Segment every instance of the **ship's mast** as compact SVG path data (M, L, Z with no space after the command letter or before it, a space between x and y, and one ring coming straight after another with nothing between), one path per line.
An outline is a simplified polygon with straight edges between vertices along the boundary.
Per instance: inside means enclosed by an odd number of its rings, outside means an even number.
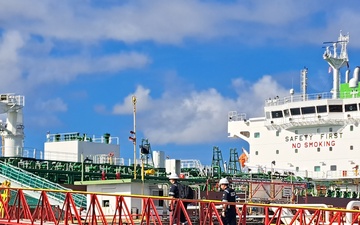
M348 66L348 60L349 62L347 51L347 45L349 41L349 34L345 35L343 35L340 31L340 35L337 42L324 42L324 44L328 43L332 43L333 51L332 53L330 49L331 46L327 46L325 51L323 55L324 60L327 61L333 72L333 81L332 98L335 99L339 98L340 76L340 68L346 66ZM337 48L339 44L341 46L340 51L340 53L337 52Z
M302 96L302 100L305 101L306 101L307 89L307 76L308 70L305 66L304 69L301 70L301 84Z

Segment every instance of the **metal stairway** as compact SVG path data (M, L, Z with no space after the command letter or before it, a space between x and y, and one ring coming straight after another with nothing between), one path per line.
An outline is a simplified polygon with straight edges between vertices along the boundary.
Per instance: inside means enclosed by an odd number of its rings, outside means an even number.
M66 188L56 183L51 182L41 177L37 176L22 169L0 161L0 182L3 182L4 180L8 180L11 182L11 186L14 187L37 188L41 189L58 190L66 190L71 191L71 189ZM48 196L51 204L58 205L63 205L65 198L65 194L58 192L48 192ZM82 194L76 194L72 194L76 207L86 207L86 196ZM39 194L32 191L23 191L28 195L32 197L38 198Z
M221 175L224 170L222 168L223 164L224 165L221 151L218 146L214 146L213 149L212 169L212 176L217 178L221 178Z
M236 148L231 148L230 151L230 156L228 168L228 173L232 175L234 175L238 174L239 170L237 169L240 168L240 164L238 160L239 158ZM239 167L238 165L239 163Z

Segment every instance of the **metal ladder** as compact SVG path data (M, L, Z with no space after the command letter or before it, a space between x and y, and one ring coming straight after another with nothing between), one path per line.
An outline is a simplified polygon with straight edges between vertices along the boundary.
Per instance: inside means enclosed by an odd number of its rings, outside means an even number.
M58 184L45 179L22 169L0 161L0 173L5 176L11 181L16 181L20 183L25 187L32 188L46 189L55 190L62 190L73 191ZM86 200L87 200L85 195L81 194L74 193L72 194L76 207L86 207ZM58 192L49 192L48 195L56 199L61 202L65 202L65 194Z

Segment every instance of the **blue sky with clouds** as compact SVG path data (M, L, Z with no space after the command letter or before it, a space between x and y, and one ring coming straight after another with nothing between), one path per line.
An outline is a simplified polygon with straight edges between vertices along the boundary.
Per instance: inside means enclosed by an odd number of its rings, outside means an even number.
M339 1L295 1L275 0L271 1L249 0L242 1L192 0L150 0L126 1L104 0L100 1L6 0L0 2L0 93L16 93L26 96L26 105L24 109L25 148L43 149L46 133L80 132L98 136L107 133L120 138L120 155L125 158L133 158L133 147L128 138L133 126L133 118L131 96L137 95L137 111L136 122L138 139L148 138L153 150L160 150L172 158L185 159L200 159L203 164L211 164L213 145L221 149L224 160L228 160L231 147L239 150L247 144L240 141L227 138L227 116L229 111L245 112L248 117L263 116L263 102L270 97L288 95L290 87L300 92L300 70L305 66L309 68L309 90L315 92L330 91L332 83L327 64L322 60L322 42L337 40L340 30L350 33L349 53L351 70L359 63L360 41L358 2L354 0L343 3Z

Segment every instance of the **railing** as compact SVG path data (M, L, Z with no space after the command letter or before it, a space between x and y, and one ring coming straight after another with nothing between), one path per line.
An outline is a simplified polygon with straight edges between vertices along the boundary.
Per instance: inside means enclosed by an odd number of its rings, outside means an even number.
M328 92L322 92L324 93L319 93L307 94L304 96L301 94L297 95L289 96L282 98L276 97L265 100L265 106L270 106L287 104L288 103L293 102L310 101L315 100L330 99L334 99L332 93ZM354 92L341 92L343 93L339 93L336 99L338 99L359 98L359 96Z
M306 94L304 97L302 94L298 95L289 96L282 98L276 97L265 100L265 106L281 105L292 102L296 102L307 101L325 99L332 99L332 93L326 92L322 93Z
M0 101L1 103L5 103L9 105L12 104L14 104L21 108L25 105L25 97L21 95L7 94L1 94L0 97Z
M119 137L114 137L109 134L99 137L94 136L96 135L89 136L86 134L81 134L78 132L71 132L67 133L62 133L52 134L48 133L46 136L47 142L53 142L72 141L80 141L89 142L102 143L119 145Z
M0 173L5 176L9 179L21 183L23 187L34 188L45 189L60 190L71 191L71 189L66 188L58 184L49 181L41 177L37 176L22 169L0 161ZM83 207L86 206L86 196L79 194L75 194L73 197L76 205L79 207ZM64 193L58 192L52 192L49 196L56 200L63 201L65 197Z
M220 215L223 208L223 204L234 206L236 211L236 224L240 225L253 224L262 224L266 225L277 224L318 224L337 225L341 224L346 225L359 224L360 214L359 208L360 201L351 201L346 205L346 209L330 208L323 204L272 204L223 202L218 200L203 200L195 199L191 200L181 199L172 199L168 197L137 195L126 195L106 193L76 192L64 192L65 197L63 205L57 207L53 207L49 204L47 196L53 191L51 190L12 189L17 191L15 198L19 200L11 205L7 196L0 199L0 224L43 224L45 221L52 224L126 224L130 225L139 224L157 225L174 224L180 225L181 224L177 219L183 212L187 225L208 224L215 224L224 225ZM73 195L77 193L85 194L90 196L90 201L88 206L82 210L75 209L73 203ZM34 191L41 193L38 204L32 213L23 193L25 190ZM173 211L169 212L165 204L162 206L158 205L159 202L169 202L170 200L177 204ZM8 188L1 190L8 193ZM104 204L99 205L101 199Z
M228 114L228 121L240 121L244 120L244 122L247 118L246 114L244 113L239 113L236 111L230 111Z

